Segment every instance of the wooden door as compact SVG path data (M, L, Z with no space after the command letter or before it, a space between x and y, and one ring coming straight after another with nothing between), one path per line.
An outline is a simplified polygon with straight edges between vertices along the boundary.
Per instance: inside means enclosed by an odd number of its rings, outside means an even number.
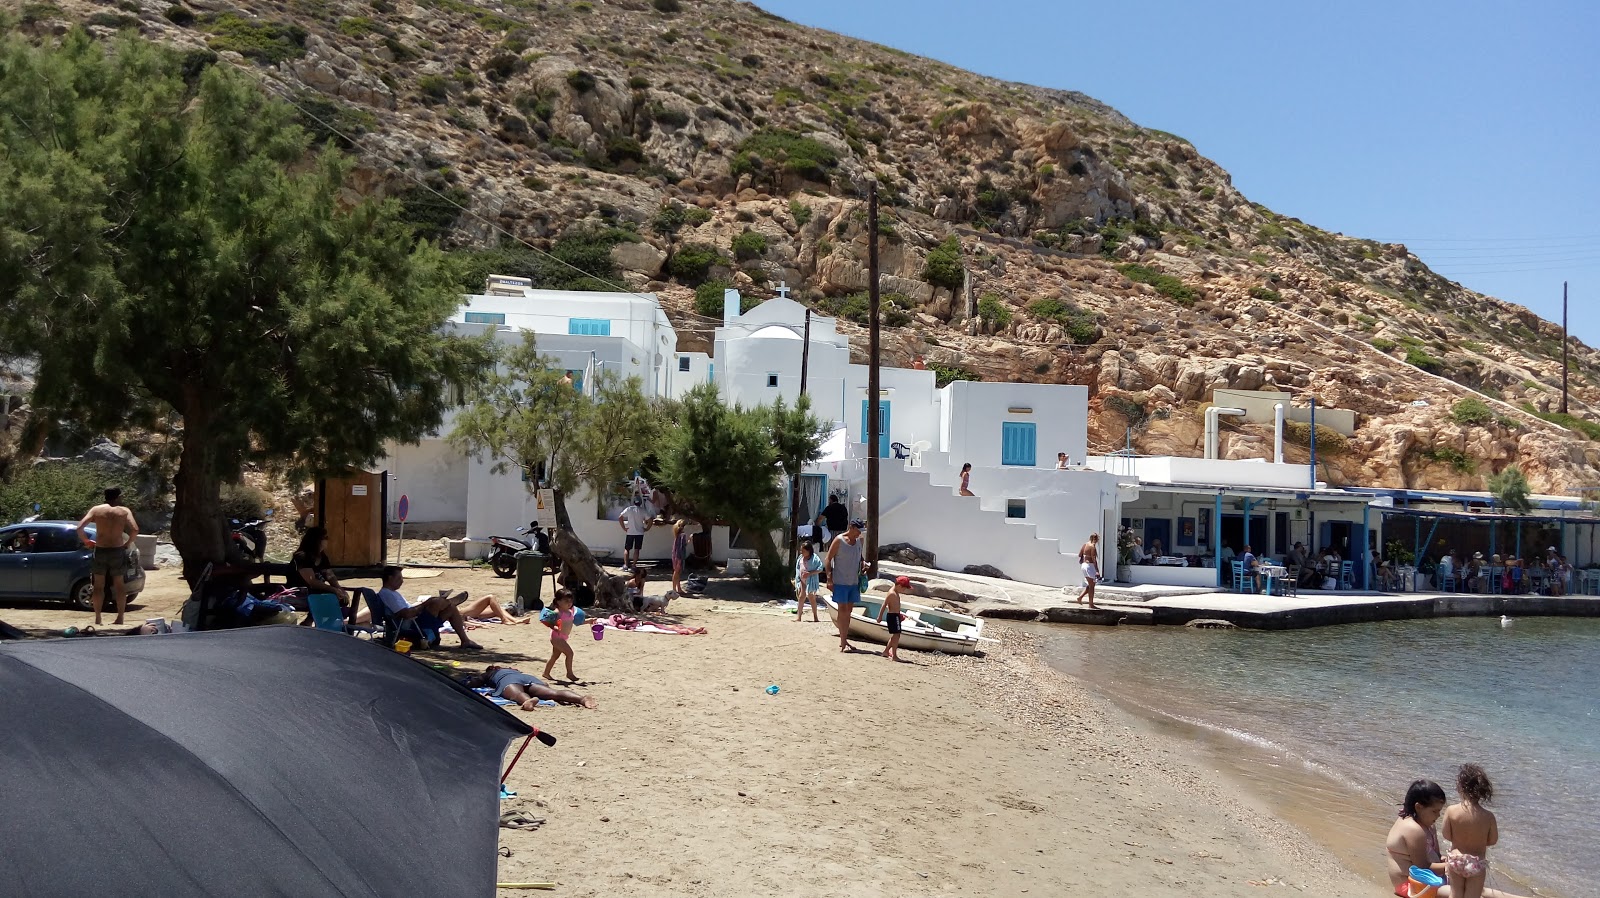
M386 474L379 472L353 471L339 477L329 477L318 481L319 524L327 528L329 537L328 556L334 566L344 567L377 565L383 562L385 529L384 524Z

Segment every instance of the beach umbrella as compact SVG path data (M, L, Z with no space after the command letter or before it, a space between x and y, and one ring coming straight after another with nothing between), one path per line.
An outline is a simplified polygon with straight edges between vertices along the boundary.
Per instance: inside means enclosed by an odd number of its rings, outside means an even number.
M528 726L424 664L358 639L305 627L269 626L226 631L155 636L10 642L0 645L0 830L8 834L0 855L0 895L33 896L491 896L496 892L499 766L508 741L532 732Z

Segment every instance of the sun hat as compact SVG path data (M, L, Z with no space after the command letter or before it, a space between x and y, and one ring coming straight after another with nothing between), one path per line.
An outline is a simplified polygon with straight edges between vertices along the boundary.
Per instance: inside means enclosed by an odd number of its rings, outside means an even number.
M1477 560L1482 560L1484 557L1482 551L1478 551L1474 553L1473 559Z

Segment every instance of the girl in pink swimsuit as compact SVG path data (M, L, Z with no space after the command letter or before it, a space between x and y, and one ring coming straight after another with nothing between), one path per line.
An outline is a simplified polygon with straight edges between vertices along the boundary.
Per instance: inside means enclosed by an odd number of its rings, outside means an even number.
M574 623L575 614L574 605L574 595L570 589L562 588L556 592L552 604L557 613L556 621L551 624L551 652L544 671L544 679L548 680L552 678L552 671L558 658L565 658L566 678L569 682L578 680L573 669L574 654L570 642L570 636Z
M1446 810L1442 818L1442 835L1452 843L1452 849L1444 860L1453 898L1478 898L1484 891L1487 871L1486 850L1498 841L1497 821L1494 814L1482 807L1493 799L1493 786L1483 769L1476 764L1463 764L1459 770L1457 784L1460 801Z

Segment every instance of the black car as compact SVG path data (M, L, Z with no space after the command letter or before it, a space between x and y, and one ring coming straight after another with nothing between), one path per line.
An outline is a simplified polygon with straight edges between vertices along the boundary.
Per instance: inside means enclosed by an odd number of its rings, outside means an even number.
M69 521L34 521L0 528L0 597L52 600L63 600L78 608L91 610L93 550L84 546L76 534L77 523ZM124 577L128 600L132 601L145 584L145 576L136 548L129 546L128 565ZM92 538L95 529L91 525L86 530Z

